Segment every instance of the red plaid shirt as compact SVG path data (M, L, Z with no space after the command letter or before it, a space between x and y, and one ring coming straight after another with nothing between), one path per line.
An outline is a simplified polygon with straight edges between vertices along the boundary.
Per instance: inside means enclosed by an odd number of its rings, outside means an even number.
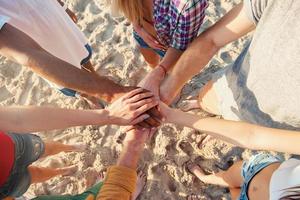
M156 30L159 41L164 45L168 47L172 47L179 50L185 50L190 42L196 37L205 17L205 11L208 6L208 0L154 0L154 15L153 13L154 21L154 26Z

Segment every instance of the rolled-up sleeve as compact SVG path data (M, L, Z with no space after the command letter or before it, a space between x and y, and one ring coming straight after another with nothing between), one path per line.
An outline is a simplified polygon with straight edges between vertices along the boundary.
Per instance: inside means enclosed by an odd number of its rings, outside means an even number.
M189 1L184 5L182 10L179 14L177 26L174 32L170 46L176 49L181 50L185 50L192 41L197 35L199 31L205 17L205 11L208 5L208 4L207 0L198 0L196 1Z
M113 166L108 169L106 179L98 195L97 200L130 200L132 194L135 190L137 178L137 174L135 170L128 168L120 166Z
M270 0L244 0L244 8L245 12L250 20L255 24L257 24L261 18L263 14L267 7Z
M9 21L9 17L5 16L0 14L0 31L4 25Z

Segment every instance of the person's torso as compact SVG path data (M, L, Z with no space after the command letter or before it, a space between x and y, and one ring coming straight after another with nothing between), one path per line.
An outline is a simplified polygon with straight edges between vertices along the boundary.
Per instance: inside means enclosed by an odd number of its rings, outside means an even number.
M299 194L300 186L300 160L296 159L289 159L281 164L279 168L273 173L270 182L270 189L269 187L270 200L277 200L282 197L293 193L293 191L297 191Z
M153 19L152 19L156 35L161 44L167 47L170 46L176 30L180 24L180 18L183 13L187 7L191 7L200 2L203 6L203 8L194 10L193 16L189 16L191 21L190 25L193 26L193 21L196 16L203 12L206 8L206 4L207 4L206 0L199 0L195 1L185 0L153 0L153 14L152 12ZM196 30L197 32L200 30Z
M9 176L14 164L15 153L15 149L13 140L6 134L0 131L0 188L4 185L9 177Z
M44 49L53 55L80 68L80 63L84 58L88 56L88 52L84 46L87 42L84 36L56 0L21 0L23 1L15 0L0 0L0 15L8 16L10 19L8 23L22 31L28 35L40 45Z
M250 182L248 189L248 196L249 200L262 199L269 199L269 188L271 177L274 172L281 164L282 163L274 163L261 170L258 174L256 174Z
M273 0L269 0L268 5L259 21L249 49L239 67L235 69L236 77L234 83L231 87L238 91L235 97L240 111L242 120L267 126L279 128L294 129L300 129L300 37L299 33L300 29L300 1L290 0L283 1Z

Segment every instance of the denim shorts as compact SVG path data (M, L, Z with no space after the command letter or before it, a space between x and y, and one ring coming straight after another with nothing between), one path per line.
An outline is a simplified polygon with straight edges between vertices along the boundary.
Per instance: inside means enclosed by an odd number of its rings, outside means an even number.
M151 48L143 39L144 38L140 37L136 31L133 31L133 36L134 38L141 48L151 49L155 52L162 58L164 57L166 52L162 50L156 49Z
M0 199L3 199L8 196L13 197L18 197L24 194L28 189L31 183L31 178L27 167L37 160L44 154L45 148L44 142L42 141L40 137L32 134L19 134L11 133L7 135L9 135L12 139L14 143L15 147L15 156L13 168L7 181L0 189Z
M244 182L242 186L241 187L241 191L240 195L239 200L248 200L248 188L251 181L255 175L268 166L274 163L280 162L284 161L278 157L274 156L270 154L264 153L260 153L251 157L248 161L243 163L241 174L244 180Z

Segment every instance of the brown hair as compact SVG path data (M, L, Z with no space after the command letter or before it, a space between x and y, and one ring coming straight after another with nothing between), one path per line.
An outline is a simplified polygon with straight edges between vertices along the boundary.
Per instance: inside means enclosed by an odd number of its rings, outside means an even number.
M142 20L143 16L143 4L141 0L111 0L118 11L122 12L129 21L133 23L138 23Z

